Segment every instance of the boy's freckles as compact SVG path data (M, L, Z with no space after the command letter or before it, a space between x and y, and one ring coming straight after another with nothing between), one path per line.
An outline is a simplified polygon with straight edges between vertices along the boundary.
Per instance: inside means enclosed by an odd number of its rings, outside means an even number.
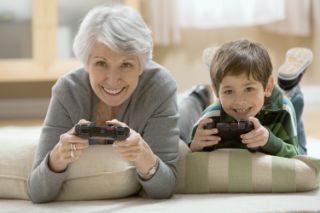
M264 104L265 96L265 92L262 83L253 79L248 79L247 74L242 74L238 76L233 76L229 75L225 76L222 80L219 91L219 96L222 107L227 114L238 120L243 119L247 119L250 117L254 117L262 108Z

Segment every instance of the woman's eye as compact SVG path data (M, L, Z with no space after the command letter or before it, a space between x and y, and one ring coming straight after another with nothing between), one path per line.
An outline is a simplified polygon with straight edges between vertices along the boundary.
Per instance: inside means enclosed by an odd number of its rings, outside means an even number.
M106 62L102 61L97 61L96 64L96 66L102 67L106 67L107 66Z
M131 68L134 66L130 63L124 63L122 64L122 68L128 69L126 68Z

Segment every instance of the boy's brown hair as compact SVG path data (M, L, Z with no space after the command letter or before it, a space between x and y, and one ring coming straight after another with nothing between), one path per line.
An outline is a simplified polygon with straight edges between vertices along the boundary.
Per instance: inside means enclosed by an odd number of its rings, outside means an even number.
M264 47L260 43L251 42L247 40L238 40L236 41L228 42L221 46L214 55L211 63L210 72L211 79L216 93L218 93L220 84L222 80L225 76L229 75L238 76L246 72L248 79L253 79L262 83L263 87L266 88L269 78L272 74L272 64L268 53Z

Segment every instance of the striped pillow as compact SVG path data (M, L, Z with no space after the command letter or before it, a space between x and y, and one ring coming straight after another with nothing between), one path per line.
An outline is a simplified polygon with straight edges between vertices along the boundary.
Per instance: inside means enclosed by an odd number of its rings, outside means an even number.
M276 192L274 193L285 192L295 192L312 190L319 186L319 178L320 160L305 156L298 156L292 159L268 155L261 153L251 153L246 150L240 149L220 149L213 152L201 152L189 153L181 156L178 165L178 178L177 193L211 193L222 192L239 193Z

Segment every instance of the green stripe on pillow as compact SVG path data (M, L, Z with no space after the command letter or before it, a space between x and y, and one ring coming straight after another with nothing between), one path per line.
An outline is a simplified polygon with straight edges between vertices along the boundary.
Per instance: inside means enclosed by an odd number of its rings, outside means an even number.
M208 167L209 189L210 192L226 192L228 191L229 175L229 169L228 171L229 165L229 150L225 149L221 149L221 150L213 152L212 151L209 155L208 161L209 159Z
M233 153L229 155L229 192L252 192L253 188L252 183L252 154L246 150L238 150L238 152L233 152Z
M260 192L264 193L269 192L278 193L282 193L312 190L319 187L319 183L320 159L313 159L307 156L297 156L294 158L287 158L268 155L261 153L251 153L246 150L236 149L221 149L210 152L198 152L186 154L184 159L185 167L182 168L185 172L177 174L184 176L178 178L178 185L180 179L184 178L183 184L180 188L180 193L216 193L220 192L243 193L256 193Z
M194 192L201 193L209 193L208 172L208 159L209 155L210 154L206 153L194 152L196 153L189 154L187 155L186 162L187 167L186 168L186 181L185 185L187 194L188 193L196 193Z
M295 167L295 160L293 159L285 158L281 157L273 156L272 161L272 192L295 192L296 190L296 186Z

